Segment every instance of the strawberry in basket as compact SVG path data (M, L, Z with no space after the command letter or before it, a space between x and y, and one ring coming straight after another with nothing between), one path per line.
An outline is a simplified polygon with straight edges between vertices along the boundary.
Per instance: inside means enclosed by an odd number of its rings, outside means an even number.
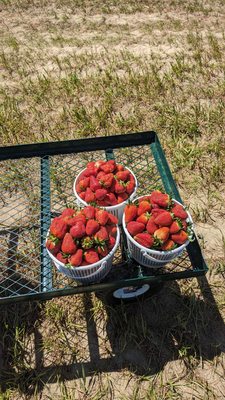
M124 212L124 220L125 234L127 231L133 239L142 246L148 249L152 249L158 251L169 251L175 249L191 240L193 235L191 218L183 206L175 200L172 199L169 195L158 190L154 190L150 195L141 197L132 203L126 205Z
M108 207L115 206L126 201L135 191L137 184L134 176L131 171L120 164L118 164L113 160L106 161L98 160L99 161L88 162L85 169L77 176L75 183L75 195L86 203L102 207Z
M56 258L56 259L70 268L86 265L90 265L97 262L108 255L108 254L113 248L116 242L117 232L117 225L118 221L115 216L102 209L90 205L80 210L76 210L71 208L64 209L61 215L54 218L51 223L48 236L46 240L46 246L50 254Z

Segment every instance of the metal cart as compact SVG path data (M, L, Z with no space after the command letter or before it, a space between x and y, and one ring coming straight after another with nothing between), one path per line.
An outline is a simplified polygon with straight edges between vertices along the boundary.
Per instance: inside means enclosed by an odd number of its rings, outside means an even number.
M102 282L86 285L81 285L58 272L47 255L45 247L45 240L51 218L64 208L75 205L75 199L72 188L75 177L85 166L88 161L99 159L113 159L131 168L137 177L139 185L137 196L147 194L156 189L163 189L177 200L182 201L156 133L151 131L131 134L35 144L11 146L0 148L0 162L1 166L0 179L1 186L0 197L1 204L0 225L0 304L29 300L46 300L56 297L90 292L94 292L114 301L129 301L141 296L156 293L166 281L196 277L205 274L207 270L207 266L203 258L197 238L187 246L187 250L181 256L162 268L156 269L151 269L140 266L129 256L125 237L122 232L120 247L115 256L113 267L109 275Z

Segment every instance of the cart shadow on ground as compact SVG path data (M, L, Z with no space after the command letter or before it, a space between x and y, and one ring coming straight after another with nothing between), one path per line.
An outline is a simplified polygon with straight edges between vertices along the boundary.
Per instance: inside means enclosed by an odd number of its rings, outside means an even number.
M198 298L194 295L186 296L181 294L179 286L176 282L167 283L161 291L156 295L147 299L113 307L105 306L107 314L106 332L112 351L109 357L101 358L99 346L98 328L92 313L92 298L90 294L84 296L85 314L87 326L87 334L90 361L86 362L49 366L44 367L43 339L38 329L37 322L39 318L40 307L38 303L24 303L1 308L0 343L0 360L1 382L0 388L3 393L8 389L17 388L27 396L42 391L46 383L64 382L102 372L120 371L125 368L140 376L147 375L152 375L162 370L167 362L184 357L187 362L190 356L194 356L198 360L211 360L225 350L225 326L205 276L198 279L202 297ZM25 329L27 334L34 336L34 349L25 348L23 344L15 346L15 339L19 329ZM35 359L35 368L29 368L28 353L32 353ZM4 319L4 313L8 315Z

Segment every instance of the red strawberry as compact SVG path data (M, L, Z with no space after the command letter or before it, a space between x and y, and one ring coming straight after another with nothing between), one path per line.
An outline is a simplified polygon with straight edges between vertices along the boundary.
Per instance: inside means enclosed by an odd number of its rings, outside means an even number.
M107 161L105 164L101 165L100 169L106 173L106 174L111 173L115 170L116 166L115 161L113 160L109 160L111 161Z
M107 229L103 226L102 226L94 236L95 241L98 243L102 241L105 241L109 239L109 237Z
M165 209L157 208L153 208L151 211L152 216L155 218L165 212Z
M98 223L103 226L106 225L107 222L109 218L109 213L107 211L98 209L96 211L96 215L95 217Z
M167 227L163 227L158 229L154 232L154 238L158 239L160 243L162 243L166 242L169 237L169 228Z
M78 211L77 213L73 218L74 223L78 222L79 221L83 222L86 226L86 217L83 213L82 211Z
M151 203L157 204L158 205L163 208L167 208L169 206L170 202L170 196L167 194L165 194L158 190L155 191L154 190L150 196Z
M107 193L107 194L105 199L108 204L108 206L112 206L117 204L117 199L114 193Z
M86 230L85 226L82 221L79 221L75 223L70 230L70 233L73 238L78 239L82 238L86 234Z
M89 236L94 235L99 229L99 224L96 220L92 219L91 219L87 221L86 228L86 234Z
M151 205L148 201L144 200L145 201L141 201L139 204L137 212L138 216L139 216L144 213L146 212L150 212L151 210Z
M96 202L98 206L103 207L107 207L108 205L108 203L106 199L102 200L97 200Z
M120 193L124 193L126 190L126 186L121 183L117 181L115 184L115 193L120 194Z
M74 242L73 238L70 233L66 233L63 239L61 249L63 253L70 254L74 254L76 252L77 248L76 244Z
M103 187L108 188L112 185L114 178L113 174L111 173L109 173L101 177L100 182L100 183Z
M176 204L172 207L171 211L174 215L176 217L182 219L186 219L188 216L187 212L184 209L181 205L177 204Z
M188 226L187 221L184 219L181 220L183 230L186 231Z
M143 232L145 229L145 225L139 222L134 221L130 221L127 225L127 227L126 227L129 233L133 236L137 235L139 233Z
M180 231L182 227L182 224L180 220L176 220L171 224L170 229L170 234L174 234Z
M170 226L172 224L173 220L171 215L170 212L166 211L164 211L164 212L160 214L157 217L156 216L154 221L157 225L162 226Z
M99 169L100 169L101 165L105 164L105 161L103 160L99 160L95 162L94 161L94 166Z
M173 250L176 246L176 245L173 240L169 239L162 245L161 249L165 251Z
M83 251L82 249L78 249L75 254L74 254L70 257L69 261L71 265L76 267L81 265L83 257Z
M149 234L154 234L154 233L158 228L159 227L155 224L154 219L154 217L151 216L146 226L146 229Z
M80 194L79 192L79 196L82 200L86 200L85 199L86 192L81 192Z
M98 168L94 167L90 168L86 168L83 172L83 174L85 177L96 176L98 172Z
M93 176L90 176L90 185L89 185L91 190L94 192L96 192L96 190L101 189L101 186L97 178Z
M114 245L115 247L116 239L112 236L109 237L108 246L109 250L113 249Z
M134 240L138 242L141 245L148 248L152 247L154 243L154 238L150 235L147 233L138 233L135 237L134 235Z
M171 238L175 243L179 244L182 244L186 242L188 240L188 236L186 232L183 230L181 230L181 231L175 234L173 234L172 233Z
M135 181L129 181L126 185L126 190L127 194L130 194L128 195L132 194L135 188Z
M99 256L97 252L93 249L91 249L87 250L84 254L84 257L85 261L91 264L93 264L99 261Z
M89 185L90 181L90 177L85 177L79 181L78 186L78 193L84 191L85 191L85 190Z
M130 175L130 172L127 170L123 170L125 171L121 171L117 172L115 176L116 178L117 179L125 182L126 181L127 181Z
M117 199L118 204L119 204L127 200L128 198L128 194L124 192L125 193L122 193L118 194Z
M95 207L91 206L86 206L83 210L82 209L83 213L87 219L94 219L95 217Z
M104 177L106 175L105 172L101 171L99 173L98 171L97 178L99 181L100 181L102 177Z
M86 189L85 198L85 202L88 203L94 202L96 200L94 192L89 188Z
M151 214L150 214L147 212L142 214L135 220L138 222L144 223L146 225L148 223L149 219L151 216Z
M115 178L113 178L111 186L107 188L109 193L113 193L114 195L115 191L115 187L116 183L117 182Z
M66 255L61 252L59 252L56 256L57 259L61 262L65 264L69 263L68 262L68 258L67 255Z
M86 168L91 169L93 169L95 166L95 161L92 161L87 163Z
M139 205L142 201L146 201L150 202L150 196L144 196L140 198L139 197L138 201Z
M108 231L109 236L113 236L115 239L117 235L117 227L113 225L106 225L107 233Z
M83 262L79 265L82 266L86 266L91 264L85 261L81 261Z
M97 200L101 200L105 199L105 198L107 194L107 190L105 189L97 189L95 193L95 196Z
M108 215L108 219L107 224L110 225L117 225L118 223L118 218L114 215L110 213Z
M81 242L81 245L83 249L90 249L93 245L93 240L92 238L87 236L88 237L83 238Z
M116 170L119 171L123 171L124 170L124 166L121 164L117 164L116 166Z
M102 246L98 246L97 249L98 254L103 257L106 257L108 253L108 249L106 245L104 246L100 245Z
M57 237L57 238L62 239L66 233L68 229L67 225L63 220L61 217L55 217L52 221L50 226L50 230L51 234L52 234Z
M50 235L47 240L46 245L47 249L54 255L55 255L59 252L61 247L62 241L56 237L52 235Z
M71 216L69 217L72 217L75 213L76 211L74 209L70 208L67 208L62 212L61 217Z
M137 216L137 206L136 206L133 204L130 204L126 205L126 206L124 210L125 216L125 223L127 223L134 220Z

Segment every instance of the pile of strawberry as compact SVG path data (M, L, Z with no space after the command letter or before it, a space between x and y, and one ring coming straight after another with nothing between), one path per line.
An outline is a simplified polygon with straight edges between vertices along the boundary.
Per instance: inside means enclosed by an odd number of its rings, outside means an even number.
M126 228L135 241L147 248L166 251L172 250L186 242L189 238L191 231L190 223L187 222L188 214L182 206L173 202L169 195L157 190L150 193L152 195L144 196L133 203L127 204L124 211Z
M105 207L113 206L126 201L133 192L135 188L135 177L122 165L117 163L113 160L107 161L99 160L98 161L88 162L85 170L79 175L79 180L76 184L76 191L80 198L87 203L94 205Z
M46 246L51 253L61 262L70 267L86 266L97 262L106 256L111 251L115 244L117 233L117 225L118 221L116 217L104 210L96 208L90 205L78 211L71 208L66 208L60 216L54 218L51 223L49 231L49 235L46 242Z

